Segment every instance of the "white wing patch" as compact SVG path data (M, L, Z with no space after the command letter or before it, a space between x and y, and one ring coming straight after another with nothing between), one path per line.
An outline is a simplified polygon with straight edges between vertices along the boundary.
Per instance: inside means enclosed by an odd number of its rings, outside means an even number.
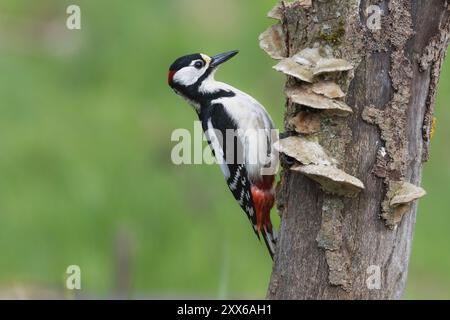
M238 135L244 147L244 153L245 163L249 177L260 177L263 168L270 164L271 168L276 168L277 164L277 158L272 156L272 148L273 144L271 132L274 128L272 120L262 105L250 96L234 88L232 90L238 94L233 97L225 97L214 100L213 103L222 104L227 111L232 117L240 131ZM215 82L215 87L223 89L230 89L228 85ZM212 83L208 83L208 89L211 89Z
M224 158L224 153L220 143L216 134L216 130L214 128L212 124L211 119L209 119L207 123L207 128L208 128L205 134L210 143L215 155L217 162L220 166L222 172L226 180L230 177L230 172L227 164Z

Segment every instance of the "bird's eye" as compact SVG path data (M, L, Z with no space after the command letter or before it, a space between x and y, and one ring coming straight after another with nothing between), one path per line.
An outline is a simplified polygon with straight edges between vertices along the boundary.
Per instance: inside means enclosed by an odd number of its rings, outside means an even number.
M203 62L201 61L196 61L194 65L196 67L194 68L201 69L203 66Z

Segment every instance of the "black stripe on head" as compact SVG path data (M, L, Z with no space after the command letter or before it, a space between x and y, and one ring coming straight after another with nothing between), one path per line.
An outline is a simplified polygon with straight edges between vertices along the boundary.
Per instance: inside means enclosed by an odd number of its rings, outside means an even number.
M168 84L173 88L177 90L178 92L185 93L185 88L190 87L183 84L178 84L173 82L173 79L177 72L184 68L190 67L194 61L202 61L203 63L202 68L209 63L208 57L199 53L192 54L186 55L175 60L169 68L168 77ZM206 73L210 75L211 71L208 67L202 75L202 82ZM200 80L195 81L200 83ZM196 84L194 82L191 86Z
M197 103L201 106L206 106L213 100L224 97L231 97L236 96L234 92L226 90L219 90L215 92L207 93L209 92L200 92L199 88L203 81L211 75L211 73L216 69L212 67L208 67L201 76L196 82L188 86L183 85L172 81L172 79L176 72L190 65L193 61L198 60L202 60L206 64L211 61L206 61L202 54L197 53L195 54L190 54L179 58L170 66L169 71L169 85L179 94Z
M190 54L179 58L170 66L169 70L172 71L177 71L185 67L189 66L192 61L197 60L202 60L205 62L203 58L200 53L196 53L194 54Z

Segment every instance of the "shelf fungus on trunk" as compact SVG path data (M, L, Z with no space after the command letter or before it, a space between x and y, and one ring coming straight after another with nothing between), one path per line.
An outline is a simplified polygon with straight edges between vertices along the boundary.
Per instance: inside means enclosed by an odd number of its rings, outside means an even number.
M398 181L390 182L390 186L389 191L387 197L383 204L383 209L382 217L385 221L387 226L392 229L395 229L402 219L404 214L408 212L412 203L416 200L426 195L426 191L422 188L412 184L408 182Z
M347 95L342 91L342 90L339 85L331 81L321 81L313 84L311 90L315 93L332 99L343 98Z
M326 112L327 115L346 116L352 113L352 109L343 101L346 95L339 85L331 79L336 79L335 74L344 71L351 70L353 67L349 62L343 59L338 59L333 57L331 47L318 47L306 48L291 57L283 59L276 65L272 68L301 81L298 82L290 81L285 90L286 96L294 103L306 107Z
M345 60L332 58L331 59L325 58L321 58L316 64L313 69L313 73L315 76L318 75L326 73L339 72L347 71L352 69L353 68L351 64Z
M330 165L338 163L335 159L329 157L321 145L311 139L299 136L291 136L286 138L281 139L274 144L274 148L278 151L296 160L300 163L304 165L312 164L321 165Z
M287 55L287 51L284 33L283 32L283 28L280 22L276 24L271 26L259 36L259 42L260 48L264 50L268 55L274 59L279 60L285 58Z
M323 190L329 193L338 195L351 197L356 195L360 191L364 189L364 184L358 179L337 168L337 161L328 155L321 145L311 139L299 136L291 136L286 138L279 140L274 146L278 151L296 160L299 163L294 165L289 169L303 174L320 184Z
M279 2L267 13L267 17L270 18L277 20L281 20L282 19L283 9L283 4L280 2Z
M299 172L314 180L320 184L323 190L329 193L344 196L352 197L357 195L360 191L364 189L364 184L358 179L333 166L317 165L299 165L291 167L291 170Z
M314 76L310 69L303 66L297 63L291 58L287 58L282 60L276 65L272 68L274 69L285 74L296 78L302 81L312 83L314 79Z
M276 146L279 152L295 159L298 163L290 169L303 174L319 183L324 191L335 195L352 197L364 189L364 184L358 179L348 174L337 167L337 160L330 157L321 145L317 141L321 140L323 126L329 121L329 116L347 116L354 111L343 101L346 95L337 82L336 74L353 69L352 65L346 60L333 57L331 48L327 46L315 46L311 48L306 48L291 57L283 59L273 68L300 81L289 81L285 89L285 94L290 102L301 107L287 117L287 126L294 131L305 136L292 136L280 140Z
M332 90L324 90L320 91L320 89L325 89L322 87L324 82L319 82L321 83L311 85L295 86L286 87L285 92L286 96L294 102L294 103L305 106L310 108L322 110L335 115L342 116L346 116L354 111L344 102L336 99L328 97L331 95L339 95L339 92L332 93ZM322 92L327 93L323 95L315 92Z
M315 48L307 48L294 55L294 56L283 59L273 68L276 70L303 81L312 83L315 77L329 73L334 73L346 71L353 69L351 63L343 59L338 59L331 56L330 49L326 47L319 47ZM266 50L269 54L273 57L271 53Z
M314 48L306 48L294 55L292 58L295 61L299 64L309 67L312 72L315 76L320 75L326 73L331 73L347 71L353 69L353 67L351 63L343 59L336 58L332 56L331 49L327 47L316 47Z

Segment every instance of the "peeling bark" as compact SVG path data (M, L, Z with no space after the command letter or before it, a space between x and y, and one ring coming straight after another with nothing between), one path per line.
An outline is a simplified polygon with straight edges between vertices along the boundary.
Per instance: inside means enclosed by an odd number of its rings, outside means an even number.
M436 89L440 71L450 38L450 6L448 0L412 1L394 0L375 1L365 0L345 0L323 1L314 0L279 3L268 16L279 20L275 45L270 42L271 36L261 37L261 47L281 61L276 69L287 74L285 128L290 144L282 159L283 172L277 191L277 204L282 220L276 257L267 298L276 299L396 299L402 297L405 286L416 212L416 200L426 193L420 188L421 168L428 155ZM371 30L366 23L369 18L366 9L371 5L377 5L382 9L381 30ZM374 265L381 270L381 289L371 289L366 282ZM300 154L309 150L319 150L333 161L326 163L301 163L314 158L318 154ZM328 111L337 104L347 107L345 115ZM355 189L352 193L344 192L348 186L339 177L351 182ZM314 145L303 143L314 140Z

